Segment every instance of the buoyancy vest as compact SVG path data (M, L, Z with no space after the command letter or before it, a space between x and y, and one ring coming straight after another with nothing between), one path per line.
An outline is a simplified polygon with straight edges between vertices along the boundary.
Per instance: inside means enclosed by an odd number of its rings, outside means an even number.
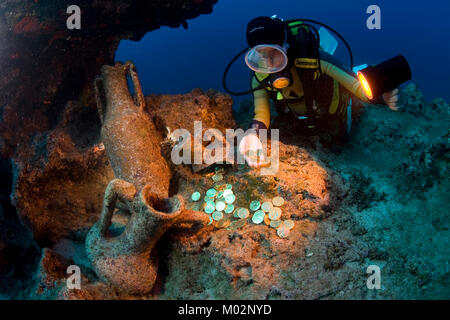
M291 73L294 80L292 86L302 86L303 96L284 96L281 90L277 90L270 87L265 88L269 94L270 98L278 108L283 108L287 105L298 103L304 103L306 107L305 116L311 119L317 118L322 116L327 112L333 114L344 106L348 104L349 96L341 94L345 91L338 82L329 76L321 72L320 57L320 46L317 39L309 28L300 24L302 23L296 23L300 27L291 29L287 40L290 45L288 51L289 63L288 67ZM261 84L269 75L255 72L254 77ZM297 77L301 84L295 83ZM296 75L292 74L295 71Z

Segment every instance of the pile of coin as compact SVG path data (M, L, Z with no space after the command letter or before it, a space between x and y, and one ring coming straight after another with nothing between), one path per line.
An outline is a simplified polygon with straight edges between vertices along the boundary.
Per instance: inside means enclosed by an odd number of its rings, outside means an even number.
M211 177L214 184L214 188L208 189L205 194L202 205L198 204L194 205L193 210L202 211L209 215L210 220L210 224L214 223L216 227L223 228L230 230L235 230L244 226L251 214L251 221L255 224L259 224L263 223L277 230L277 235L282 238L287 238L295 223L291 220L281 220L282 212L281 207L285 202L282 197L277 196L270 200L262 203L258 200L254 200L249 204L249 208L242 208L244 207L235 208L234 204L236 200L236 196L233 192L233 187L231 184L221 183L224 179L224 172L223 168L216 168L214 173ZM191 196L192 202L198 202L201 198L201 192L195 191ZM233 218L238 220L231 220Z
M250 204L250 210L254 211L253 215L252 220L255 224L259 224L263 222L273 228L277 229L277 233L281 238L285 238L289 236L291 230L294 226L294 222L291 220L281 220L282 211L280 207L284 204L284 200L281 196L276 196L270 201L266 201L261 204L258 200L253 200Z

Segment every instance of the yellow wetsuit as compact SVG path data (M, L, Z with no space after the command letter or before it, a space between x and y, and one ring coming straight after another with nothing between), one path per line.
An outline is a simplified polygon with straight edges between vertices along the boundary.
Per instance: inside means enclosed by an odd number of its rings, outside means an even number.
M336 113L342 102L341 98L344 91L365 102L369 101L358 79L343 68L339 67L327 60L321 59L321 69L322 75L330 76L333 80L333 94L328 112L332 114ZM303 86L295 66L291 66L290 70L292 77L292 85L283 89L277 93L277 100L285 102L291 111L298 116L305 115L306 111L306 106L304 101L299 102L304 95ZM271 99L270 89L267 88L258 90L254 92L254 120L264 123L268 129L270 125L270 97ZM269 75L256 73L252 80L252 87L257 88L261 81ZM293 103L289 103L289 100L296 101Z

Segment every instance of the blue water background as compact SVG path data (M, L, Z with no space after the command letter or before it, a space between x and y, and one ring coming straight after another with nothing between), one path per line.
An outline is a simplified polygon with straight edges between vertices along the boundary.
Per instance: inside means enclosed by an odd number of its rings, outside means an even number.
M413 80L424 93L427 101L439 96L450 102L450 86L449 82L450 68L450 1L364 0L353 1L317 0L313 1L275 0L219 0L215 6L212 14L200 16L192 20L188 20L189 29L163 27L147 34L140 42L122 41L116 54L117 61L133 60L137 65L145 94L160 93L186 93L195 88L223 90L221 79L224 69L233 56L246 46L245 33L247 22L256 16L276 14L284 19L303 18L316 19L332 26L344 36L352 47L356 64L375 64L401 53L409 60L413 73ZM230 70L228 86L235 91L244 91L249 89L249 73L242 59ZM369 16L366 12L367 7L373 4L380 6L382 19L382 30L367 30L366 21ZM348 57L344 45L340 43L336 55L348 64ZM236 104L243 98L238 98L234 100Z

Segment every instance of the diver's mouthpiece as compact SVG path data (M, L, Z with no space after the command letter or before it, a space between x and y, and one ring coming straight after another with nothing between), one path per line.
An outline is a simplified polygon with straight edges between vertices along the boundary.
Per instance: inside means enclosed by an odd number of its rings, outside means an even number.
M393 90L403 83L407 81L411 80L412 76L410 67L405 57L401 55L399 55L375 66L370 66L358 72L358 78L366 93L367 97L371 100L380 96L385 93Z

